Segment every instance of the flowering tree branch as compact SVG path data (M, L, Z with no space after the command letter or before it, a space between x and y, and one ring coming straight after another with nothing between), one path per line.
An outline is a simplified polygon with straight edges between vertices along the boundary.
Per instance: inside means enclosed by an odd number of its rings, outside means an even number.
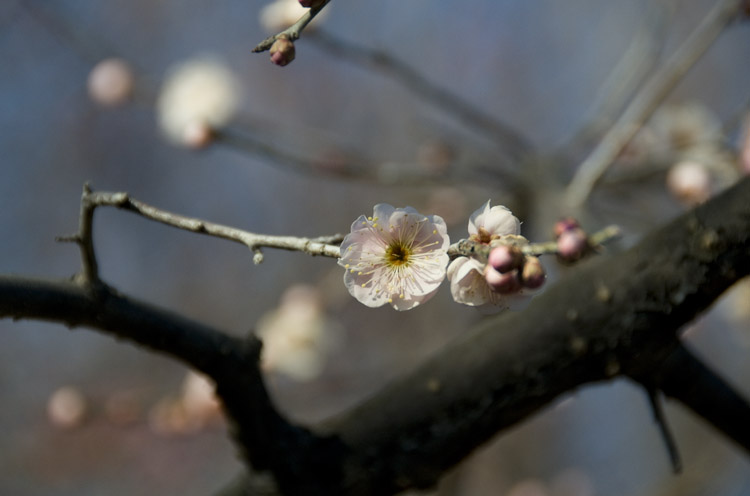
M567 190L567 202L573 206L579 206L583 204L597 183L618 155L657 108L663 100L718 37L727 25L741 13L742 0L720 0L659 71L654 74L641 89L612 127L579 167Z
M448 255L452 257L461 256L472 256L482 260L486 261L491 250L504 242L500 239L495 242L488 244L479 243L471 239L463 239L451 245L448 249ZM618 238L621 233L620 228L616 226L609 226L587 237L587 242L591 250L600 250L607 243ZM524 255L535 256L558 254L560 250L558 242L554 241L548 242L532 243L520 245L520 250Z
M533 300L527 312L508 312L488 320L359 406L310 429L292 425L272 406L257 365L261 342L254 338L234 338L220 331L122 295L102 283L88 288L74 281L41 281L9 276L0 277L0 316L52 320L71 326L89 326L175 358L211 376L232 425L233 435L252 470L272 472L282 494L387 494L414 487L431 487L443 473L496 433L521 421L559 396L588 383L626 376L685 404L750 453L745 420L750 413L748 402L680 345L678 329L708 307L727 287L750 272L750 184L749 177L725 193L653 233L625 253L592 260ZM84 193L95 204L100 196Z

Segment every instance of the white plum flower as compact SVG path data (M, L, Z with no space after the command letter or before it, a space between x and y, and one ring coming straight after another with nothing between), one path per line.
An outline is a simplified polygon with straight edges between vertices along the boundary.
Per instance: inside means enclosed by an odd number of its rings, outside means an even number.
M508 235L520 235L520 222L511 212L507 207L499 206L490 207L490 201L488 200L485 205L474 212L470 217L468 225L468 231L470 235L470 239L484 243L488 243L492 240Z
M159 125L167 137L176 144L189 145L198 128L219 129L228 123L240 106L240 85L233 73L224 63L215 57L207 55L202 55L171 68L158 97L157 106Z
M336 324L326 317L320 292L315 288L305 285L294 285L284 292L279 307L264 314L257 324L257 333L263 340L262 366L264 370L275 371L298 381L309 381L319 376L325 367L328 356L338 345L339 330Z
M523 289L519 285L517 290L506 292L495 291L487 282L487 271L495 271L490 265L474 258L462 256L452 260L447 270L447 276L451 283L451 294L456 302L474 307L492 306L499 310L510 308L516 309L525 305L529 298L528 289ZM519 236L520 232L520 222L505 206L490 206L489 200L485 205L474 212L469 219L468 228L470 240L480 243L489 245L492 241L503 238L511 240L515 243L525 243L525 239Z
M426 301L435 294L444 278L449 258L446 251L449 243L446 225L443 219L437 215L424 216L411 207L397 208L387 204L376 204L372 217L361 216L351 225L351 231L341 244L341 257L337 263L345 268L344 282L351 295L368 307L378 307L388 303L398 310L409 310Z

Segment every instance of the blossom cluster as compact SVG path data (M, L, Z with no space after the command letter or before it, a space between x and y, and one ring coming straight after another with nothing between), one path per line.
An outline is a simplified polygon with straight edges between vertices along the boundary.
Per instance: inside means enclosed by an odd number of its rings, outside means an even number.
M424 216L411 207L397 208L387 204L375 205L372 217L361 216L351 225L351 230L342 243L339 264L345 268L344 282L351 295L367 306L375 308L389 303L397 310L410 310L435 295L446 275L450 281L451 293L456 302L470 306L498 309L517 308L525 304L534 289L539 288L545 280L545 273L538 259L523 253L523 248L529 242L520 235L520 221L504 206L491 207L489 201L471 215L468 225L469 242L488 249L477 250L470 255L455 256L451 262L448 252L450 243L445 222L439 215Z

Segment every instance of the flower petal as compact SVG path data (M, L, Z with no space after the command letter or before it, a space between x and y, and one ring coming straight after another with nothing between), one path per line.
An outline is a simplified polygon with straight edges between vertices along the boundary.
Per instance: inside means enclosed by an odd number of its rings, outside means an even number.
M398 310L411 309L433 296L444 278L449 258L446 252L449 242L446 226L442 218L435 216L426 217L410 207L397 209L387 204L376 204L372 217L361 216L351 225L351 231L341 244L341 256L337 263L345 268L344 282L351 294L366 306L375 307L390 303Z
M488 202L477 210L472 214L469 221L468 230L470 235L477 234L481 226L492 235L501 236L511 234L517 235L520 234L520 222L511 212L508 208L499 205L491 208L489 199Z
M451 262L448 268L448 276L451 281L451 293L455 301L459 303L471 306L477 306L486 304L489 300L489 289L482 273L482 264L474 259L466 257L460 257Z

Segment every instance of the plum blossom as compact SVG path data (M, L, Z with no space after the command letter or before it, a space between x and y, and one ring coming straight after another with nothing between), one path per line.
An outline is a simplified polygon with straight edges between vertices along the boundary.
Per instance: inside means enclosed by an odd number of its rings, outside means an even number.
M411 207L397 208L383 203L375 205L372 217L361 216L352 224L350 233L345 238L341 246L341 257L337 263L345 268L344 282L351 295L368 307L378 307L387 303L397 310L409 310L428 300L435 294L444 278L449 258L446 251L449 244L446 225L443 219L436 215L424 216Z
M512 285L506 284L507 275L512 272L501 273L487 263L471 257L461 256L453 260L448 267L447 276L451 283L451 293L455 301L462 304L479 307L495 307L496 310L521 308L529 301L529 288L523 288L521 284ZM469 240L488 245L497 240L502 240L511 245L522 245L528 242L520 235L520 222L505 206L491 206L489 201L471 215L468 225ZM516 276L518 269L513 268L512 273L514 278L521 279Z
M210 55L200 55L172 67L160 91L157 102L157 110L160 127L166 136L176 144L193 146L196 139L206 132L224 127L233 117L238 110L241 102L241 86L237 78L229 67L219 59Z
M318 289L308 285L298 284L292 286L285 291L277 308L264 314L257 324L257 333L263 340L262 368L267 371L273 371L300 382L313 380L323 373L329 356L337 347L340 335L338 325L326 316L322 295Z

